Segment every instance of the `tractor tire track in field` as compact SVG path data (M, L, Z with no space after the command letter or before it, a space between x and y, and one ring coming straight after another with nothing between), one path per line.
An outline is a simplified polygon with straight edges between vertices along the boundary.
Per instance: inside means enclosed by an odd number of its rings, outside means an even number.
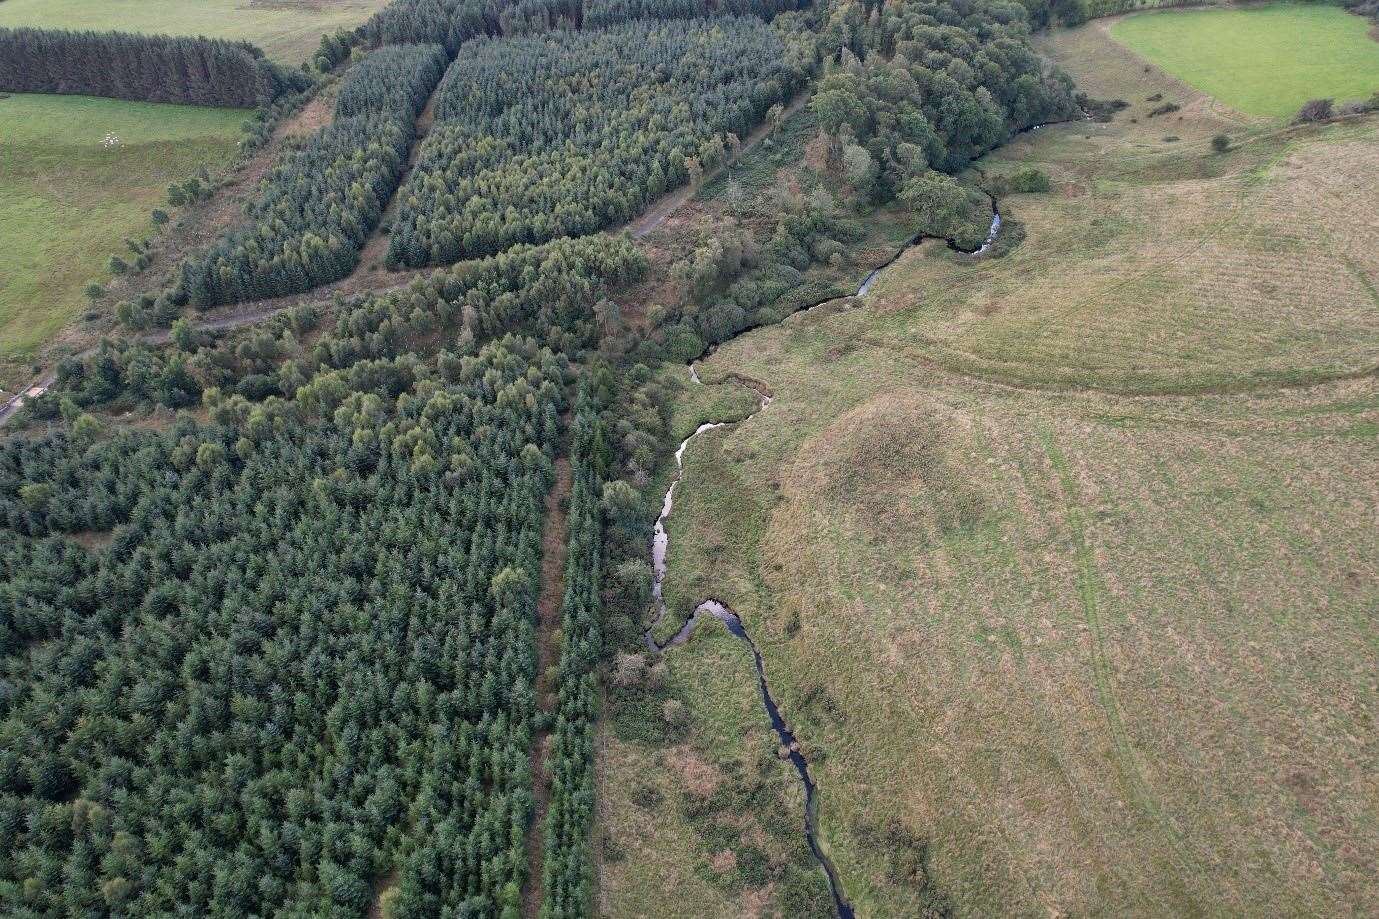
M1112 754L1128 799L1146 817L1153 821L1163 844L1163 851L1179 869L1171 888L1163 891L1163 898L1175 902L1174 913L1195 915L1202 907L1187 889L1183 875L1201 873L1200 864L1185 851L1185 837L1167 814L1139 764L1140 757L1127 730L1114 684L1114 672L1106 652L1106 641L1100 609L1100 598L1104 593L1104 585L1086 534L1086 515L1071 467L1055 440L1052 430L1041 429L1038 438L1056 474L1065 505L1065 518L1071 536L1076 567L1076 585L1084 620L1090 633L1091 672L1094 695L1106 718Z

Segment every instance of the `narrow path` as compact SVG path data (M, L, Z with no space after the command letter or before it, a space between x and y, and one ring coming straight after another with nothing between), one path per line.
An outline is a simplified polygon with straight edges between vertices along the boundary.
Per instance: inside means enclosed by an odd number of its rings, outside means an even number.
M353 277L369 270L371 265L379 266L388 249L390 237L384 230L384 225L390 225L395 218L399 207L399 198L419 158L421 148L434 122L434 111L443 77L432 91L415 122L414 135L407 160L394 190L381 215L378 223L361 249L358 264L349 277Z
M560 627L567 549L567 529L565 505L572 489L572 471L568 457L559 457L555 464L555 483L546 496L542 548L541 582L536 611L537 704L542 716L550 716L554 710L557 687L548 678L548 672L556 662L557 652L555 637ZM544 826L550 798L550 783L545 771L546 744L551 730L544 727L533 737L530 760L535 806L526 841L529 871L523 894L523 915L532 919L539 914L543 896Z

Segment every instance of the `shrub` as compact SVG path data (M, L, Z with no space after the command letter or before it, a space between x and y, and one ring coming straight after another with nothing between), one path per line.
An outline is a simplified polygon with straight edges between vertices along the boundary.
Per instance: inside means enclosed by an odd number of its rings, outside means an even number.
M1045 193L1051 190L1051 181L1047 174L1038 169L1031 167L1026 167L1016 172L1010 179L1010 187L1013 192L1026 193Z
M1314 99L1309 101L1302 106L1294 120L1297 124L1324 122L1334 117L1334 102L1330 99Z
M1212 138L1211 145L1212 149L1217 153L1224 153L1230 148L1230 140L1228 136L1224 134L1218 134Z

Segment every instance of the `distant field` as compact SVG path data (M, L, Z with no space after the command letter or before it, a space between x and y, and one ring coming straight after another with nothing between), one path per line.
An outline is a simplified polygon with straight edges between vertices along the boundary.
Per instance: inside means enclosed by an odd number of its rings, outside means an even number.
M1333 6L1280 4L1261 8L1170 11L1135 14L1111 25L1109 34L1145 59L1242 113L1273 118L1291 117L1308 99L1329 98L1344 101L1366 98L1379 90L1379 43L1368 35L1373 23Z
M319 44L321 34L358 25L388 0L249 0L186 0L5 0L0 3L0 27L26 26L69 29L114 30L246 40L261 47L270 58L293 65L306 60Z
M203 162L213 169L228 161L236 148L245 111L142 103L72 96L14 95L0 100L0 240L0 362L11 364L29 358L85 307L83 289L89 281L103 277L110 254L127 254L122 239L144 235L149 226L149 211L163 199L167 184L193 176ZM118 144L108 148L102 143L108 133L116 136Z

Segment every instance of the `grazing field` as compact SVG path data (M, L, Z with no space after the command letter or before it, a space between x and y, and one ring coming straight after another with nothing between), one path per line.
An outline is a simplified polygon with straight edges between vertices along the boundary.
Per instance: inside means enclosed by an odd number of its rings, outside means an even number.
M245 111L142 103L71 96L12 95L0 100L0 161L5 175L0 187L0 294L0 362L8 364L29 359L83 309L85 284L105 276L107 259L113 254L130 255L121 241L126 237L141 237L149 227L149 211L163 200L167 184L192 177L203 163L213 170L230 159L236 147ZM27 368L2 375L27 378ZM107 145L107 134L117 141Z
M971 262L929 245L899 260L864 301L824 307L730 341L698 366L707 387L684 390L685 430L736 374L762 382L775 398L760 414L693 443L671 518L666 599L676 620L709 593L736 608L760 647L784 716L805 747L820 789L821 837L860 916L913 916L918 902L961 915L1263 915L1372 914L1379 906L1370 877L1379 842L1373 714L1379 538L1372 524L1379 459L1379 275L1372 181L1379 159L1376 120L1284 131L1242 123L1201 94L1139 64L1094 26L1053 37L1047 48L1096 96L1133 102L1113 123L1057 126L1026 136L976 165L989 176L1032 163L1053 177L1052 193L1005 198L1002 211L1025 227L1026 241L1006 258ZM694 858L666 860L685 824L671 819L618 866L622 880L693 869ZM689 700L691 723L753 725L752 713L708 692ZM672 669L711 662L712 646L693 641L667 655ZM1234 150L1213 154L1207 141L1225 130ZM1182 108L1150 119L1156 94ZM646 775L677 781L665 764L646 763ZM614 807L627 793L603 786Z
M175 35L194 35L248 41L262 48L267 56L282 63L295 64L306 60L318 46L322 34L358 25L385 4L387 0L272 0L241 3L236 0L196 0L192 2L168 2L161 0L7 0L0 4L0 27L31 27L80 30L112 30Z
M1342 101L1366 98L1379 90L1379 43L1368 34L1373 23L1334 6L1280 4L1262 7L1153 12L1125 17L1109 27L1111 36L1152 63L1242 113L1271 118L1288 118L1309 99L1330 98Z

